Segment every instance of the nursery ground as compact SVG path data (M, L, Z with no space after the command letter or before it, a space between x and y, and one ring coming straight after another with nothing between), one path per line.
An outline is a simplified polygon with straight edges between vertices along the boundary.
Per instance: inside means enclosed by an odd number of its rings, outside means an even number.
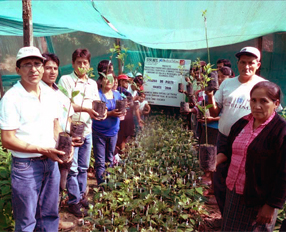
M76 226L71 230L69 231L73 232L88 232L92 230L92 225L87 221L85 221L81 219L79 219L72 214L68 212L66 202L62 202L62 206L60 210L60 216L61 220L69 222L73 222ZM199 231L220 231L220 228L213 228L213 224L218 224L214 222L222 217L221 216L217 205L209 205L205 204L204 206L207 212L209 212L209 215L205 215L203 216L204 220L204 224L200 225ZM93 194L93 189L97 184L96 180L93 176L92 172L89 172L88 183L88 198L90 202L92 202Z

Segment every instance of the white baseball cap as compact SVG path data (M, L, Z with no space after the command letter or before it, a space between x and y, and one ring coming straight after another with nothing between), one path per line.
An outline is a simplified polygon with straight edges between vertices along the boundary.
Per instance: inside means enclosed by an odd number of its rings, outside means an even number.
M130 73L127 73L128 77L133 78L135 77L133 76L132 72L128 72Z
M246 54L250 54L254 56L260 61L261 55L260 51L257 48L253 47L245 47L241 49L240 52L236 53L235 57L236 56L238 58L242 55Z
M30 47L22 47L18 52L16 57L16 61L17 61L24 58L31 57L37 57L43 60L46 60L46 58L42 56L42 55L39 49L33 46L28 46Z

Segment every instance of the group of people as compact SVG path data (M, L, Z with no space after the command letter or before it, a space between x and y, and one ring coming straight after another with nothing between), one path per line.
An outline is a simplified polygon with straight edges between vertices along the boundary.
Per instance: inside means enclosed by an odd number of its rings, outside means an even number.
M58 85L56 83L60 61L56 55L47 53L41 54L38 48L31 46L20 48L16 58L16 72L22 77L14 86L5 93L0 103L0 119L1 137L3 146L11 151L12 157L11 177L13 214L15 221L15 231L58 231L59 227L63 229L75 226L71 223L67 225L59 219L59 200L60 186L61 166L69 167L66 185L68 196L68 211L78 217L87 216L89 202L86 196L87 180L87 171L89 167L92 147L95 158L95 175L99 186L104 180L105 166L106 162L113 166L115 152L123 152L127 138L135 134L135 123L139 128L143 126L141 116L149 114L150 108L143 92L143 75L139 72L134 79L124 74L115 77L112 63L105 59L98 64L99 77L97 82L88 76L90 65L91 53L86 49L76 49L72 55L72 62L73 72L60 78ZM65 152L58 150L56 144L60 131L70 133L70 125L72 121L85 123L83 135L72 139L72 149L67 161L63 162L61 157ZM93 101L103 101L106 105L106 109L102 118L92 107ZM124 100L125 110L119 111L116 107L116 100Z
M222 216L221 231L273 231L279 209L283 207L286 196L286 122L277 113L281 107L280 103L281 93L279 86L255 74L261 65L261 52L255 47L244 47L236 55L239 75L234 77L233 73L229 66L218 60L217 69L220 85L217 92L201 90L206 101L211 104L210 115L207 120L212 128L212 121L218 122L216 130L208 130L208 135L212 138L210 143L217 144L217 166L212 178L214 194ZM194 107L188 111L193 114L197 113L198 109ZM200 140L201 144L205 142Z
M142 116L149 114L151 108L145 100L142 74L138 73L134 79L128 74L115 75L111 61L104 60L99 63L97 69L99 77L97 82L88 76L91 55L87 49L76 49L72 55L73 72L60 78L59 85L54 84L58 76L59 60L55 54L41 54L36 47L22 47L17 54L16 71L22 77L11 89L6 92L0 103L0 117L1 137L3 146L12 152L11 176L13 213L15 221L15 231L57 231L59 226L59 207L60 175L59 166L64 163L60 157L66 153L55 148L59 133L63 131L70 132L67 123L78 120L85 124L83 136L72 139L73 148L66 163L71 163L67 179L68 203L68 210L78 217L86 216L89 203L86 197L87 177L92 146L95 157L95 174L98 184L104 182L105 164L113 165L115 154L123 152L127 138L135 134L135 127L143 127ZM195 92L199 102L206 101L214 106L210 108L209 126L214 130L207 130L212 138L210 142L217 145L217 166L213 176L214 193L222 215L222 231L272 231L276 220L278 209L283 207L286 195L286 122L276 113L280 106L281 89L276 85L255 74L260 66L261 55L259 50L253 47L246 47L236 54L239 75L235 77L228 60L219 60L217 73L220 86L216 92L201 90ZM105 102L106 110L102 118L92 107L93 100ZM194 68L192 73L199 83L201 69ZM124 110L117 110L116 103L124 99ZM193 104L188 114L198 114L198 108ZM68 97L61 93L63 88Z

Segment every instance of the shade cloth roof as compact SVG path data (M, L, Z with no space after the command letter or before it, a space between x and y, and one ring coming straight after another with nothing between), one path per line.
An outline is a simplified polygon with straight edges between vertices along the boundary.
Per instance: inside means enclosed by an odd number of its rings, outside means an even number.
M286 8L286 1L181 1L62 1L39 1L34 0L32 3L32 10L34 26L34 36L44 36L61 34L76 31L83 31L109 37L128 39L145 46L154 48L167 49L197 49L206 47L204 24L202 15L202 11L207 10L207 24L209 47L221 46L241 42L272 33L286 31L286 15L284 12ZM2 1L0 3L0 35L22 35L22 1ZM113 30L100 15L105 17L118 31Z

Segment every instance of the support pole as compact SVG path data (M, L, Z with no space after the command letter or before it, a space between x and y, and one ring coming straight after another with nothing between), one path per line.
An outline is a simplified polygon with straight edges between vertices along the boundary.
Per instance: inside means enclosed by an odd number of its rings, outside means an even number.
M122 63L120 59L116 59L118 60L118 75L122 74ZM119 45L121 49L121 46L120 39L116 38L115 41L116 39L116 45Z
M257 38L258 44L258 50L259 50L261 54L261 58L260 63L262 60L262 55L263 41L263 37L259 37ZM260 74L261 69L260 71L261 65L260 67L256 72L257 75L261 75Z
M22 5L23 13L22 18L23 16L23 37L24 47L29 46L33 46L33 28L32 17L32 13L31 0L22 0Z
M0 75L0 89L1 99L4 95L4 89L2 79L1 72Z

